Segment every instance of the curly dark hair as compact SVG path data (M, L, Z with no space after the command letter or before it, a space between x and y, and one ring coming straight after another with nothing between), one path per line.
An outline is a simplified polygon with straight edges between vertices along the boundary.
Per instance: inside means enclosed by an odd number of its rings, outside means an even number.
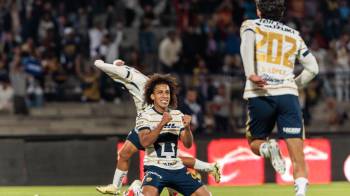
M178 85L176 79L169 74L154 74L150 76L150 78L145 85L144 90L144 104L148 104L149 105L153 104L153 100L151 98L151 94L154 92L156 85L161 84L166 84L169 86L170 92L170 100L169 107L173 109L176 109L177 105L177 101Z
M285 10L285 1L283 0L256 0L256 3L257 7L261 13L261 17L263 18L279 21L281 20Z

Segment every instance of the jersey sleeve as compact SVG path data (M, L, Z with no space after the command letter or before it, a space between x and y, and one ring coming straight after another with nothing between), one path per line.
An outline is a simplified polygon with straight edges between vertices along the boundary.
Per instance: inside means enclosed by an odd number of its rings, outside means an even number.
M149 117L146 113L142 112L144 113L140 113L137 117L136 120L135 131L138 132L144 129L151 129L150 121Z
M247 20L243 22L240 29L240 35L242 36L243 33L250 30L251 31L255 32L255 23L251 20Z
M304 41L304 39L303 41L300 37L299 40L299 45L297 57L298 60L302 60L306 58L310 53L310 52L307 46Z

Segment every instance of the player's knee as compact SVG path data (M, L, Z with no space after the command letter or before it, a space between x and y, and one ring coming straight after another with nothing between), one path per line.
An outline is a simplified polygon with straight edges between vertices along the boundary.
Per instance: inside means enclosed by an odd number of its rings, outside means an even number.
M212 195L205 186L203 186L201 187L190 196L210 196Z
M121 150L118 154L118 160L126 160L130 159L133 153L131 152L133 151L127 150Z

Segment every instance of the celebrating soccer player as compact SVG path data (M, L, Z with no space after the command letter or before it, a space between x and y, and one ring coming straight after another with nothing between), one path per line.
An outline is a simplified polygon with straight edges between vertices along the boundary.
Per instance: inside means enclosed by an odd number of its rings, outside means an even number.
M298 99L298 89L304 86L318 74L318 66L314 57L310 52L300 36L299 32L285 25L280 22L285 9L285 4L284 0L256 0L257 9L257 13L260 19L252 20L246 20L241 27L241 52L245 73L247 79L244 94L244 98L248 100L248 108L247 137L251 148L254 153L263 157L270 159L273 166L277 172L283 174L286 168L277 143L275 140L267 140L277 121L278 137L285 139L292 162L296 191L296 196L305 196L308 182L306 164L304 159L303 146L303 140L305 136L301 110ZM304 66L304 70L295 78L293 71L296 59Z
M145 84L149 78L137 70L131 67L124 65L124 62L121 60L116 60L113 64L109 64L105 63L101 60L97 60L94 65L110 76L114 81L122 83L131 95L132 95L136 108L138 114L148 106L143 104L144 100L143 93ZM140 143L139 138L136 132L133 129L129 134L126 141L121 149L118 153L118 158L117 167L114 174L113 183L106 186L99 186L95 188L100 192L107 194L114 194L119 195L122 184L122 180L127 174L128 169L129 165L129 160L134 153L138 152L138 150L145 150ZM216 182L220 182L220 172L218 164L214 163L212 164L195 159L190 157L180 157L183 163L188 167L193 168L200 171L209 172L215 178Z

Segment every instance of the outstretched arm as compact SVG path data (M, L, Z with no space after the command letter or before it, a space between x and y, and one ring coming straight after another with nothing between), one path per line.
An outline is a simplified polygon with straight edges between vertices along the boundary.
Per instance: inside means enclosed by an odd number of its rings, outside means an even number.
M108 75L113 79L117 79L119 80L122 78L127 78L128 74L128 70L123 66L120 65L124 65L124 62L122 60L118 60L114 61L114 64L105 63L104 61L100 60L96 60L94 63L95 66L104 72Z

